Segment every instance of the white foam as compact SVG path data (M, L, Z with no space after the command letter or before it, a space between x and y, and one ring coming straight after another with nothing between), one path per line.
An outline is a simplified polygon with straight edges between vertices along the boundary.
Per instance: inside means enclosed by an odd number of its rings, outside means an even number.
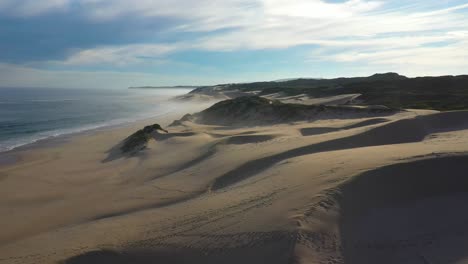
M152 112L142 113L137 114L135 117L129 118L123 118L115 119L104 122L88 124L80 127L62 129L46 131L34 134L34 135L18 138L7 140L0 143L0 152L10 151L20 147L35 143L45 140L73 134L85 132L100 129L114 127L131 123L139 121L150 118L162 116L167 114L174 110L173 108L161 107L167 105L161 105L158 107L159 113ZM165 108L164 112L160 111Z

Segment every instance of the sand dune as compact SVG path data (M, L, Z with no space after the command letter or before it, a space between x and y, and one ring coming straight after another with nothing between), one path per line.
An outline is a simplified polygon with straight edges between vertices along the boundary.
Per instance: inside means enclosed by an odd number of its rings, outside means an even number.
M320 97L316 98L303 94L292 96L285 96L280 93L275 94L271 94L263 97L273 99L280 100L285 103L291 103L311 105L342 105L350 103L357 99L361 94L345 94L333 96L324 97Z
M340 138L292 149L259 159L251 161L217 178L212 188L219 189L258 173L263 170L277 163L290 158L322 152L344 149L357 148L372 146L417 142L423 140L427 135L440 129L447 130L468 128L468 117L467 112L453 112L412 119L399 120L352 136ZM370 124L375 123L364 121L360 123ZM442 119L447 121L441 124ZM360 127L355 125L351 125L351 127Z
M300 131L303 136L307 136L320 134L338 131L343 130L356 128L373 125L385 122L387 122L390 120L383 118L373 118L364 121L342 127L314 127L302 128Z
M461 263L468 260L465 252L468 232L465 224L468 218L463 209L467 200L468 182L465 178L468 162L468 112L405 111L381 117L341 118L283 124L242 127L200 125L187 121L180 126L169 127L169 134L154 133L147 147L137 155L123 156L112 152L121 141L146 123L78 137L61 145L22 151L14 154L19 162L0 165L0 223L4 230L0 234L0 263L249 263ZM150 120L165 126L185 113L175 113L164 120Z
M305 121L314 121L332 119L352 119L378 117L393 115L402 110L392 109L382 106L364 106L342 105L314 105L285 103L277 100L271 100L263 97L255 96L243 96L230 100L226 100L219 102L208 108L192 115L188 114L179 119L174 121L170 126L184 125L184 122L191 121L199 124L237 127L268 125L292 122Z
M468 245L468 230L466 226L468 219L468 214L462 209L468 200L468 196L466 192L468 188L468 156L434 158L418 161L393 165L370 171L356 177L338 189L341 239L344 244L344 259L346 263L434 263L454 263L459 260L466 258L466 249Z

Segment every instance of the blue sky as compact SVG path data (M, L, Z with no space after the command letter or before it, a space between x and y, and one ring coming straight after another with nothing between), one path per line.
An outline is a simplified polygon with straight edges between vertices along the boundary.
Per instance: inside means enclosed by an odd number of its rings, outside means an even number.
M317 77L364 76L379 72L395 71L408 76L459 74L468 74L468 1L450 0L346 0L147 0L0 0L0 86L43 86L50 87L119 88L142 85L210 84L270 80L295 77Z

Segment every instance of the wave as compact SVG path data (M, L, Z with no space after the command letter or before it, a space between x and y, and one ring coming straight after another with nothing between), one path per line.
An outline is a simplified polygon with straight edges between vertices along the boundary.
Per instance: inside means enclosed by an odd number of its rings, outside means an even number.
M173 108L166 109L165 111L157 113L152 112L146 113L141 113L133 117L125 118L118 118L103 122L87 124L82 126L69 128L58 129L46 131L43 131L26 136L10 139L0 142L0 152L4 152L9 151L45 140L52 139L64 136L69 136L75 134L101 129L115 127L143 120L154 117L163 116L173 111Z
M16 104L35 103L59 103L66 102L79 101L82 99L32 99L30 100L22 100L16 101L10 100L4 101L0 101L0 104Z
M151 90L145 91L109 90L103 91L97 90L69 89L44 89L40 88L22 89L1 89L0 97L0 153L39 141L71 134L123 124L163 115L174 109L175 105L169 98L188 92L186 90Z

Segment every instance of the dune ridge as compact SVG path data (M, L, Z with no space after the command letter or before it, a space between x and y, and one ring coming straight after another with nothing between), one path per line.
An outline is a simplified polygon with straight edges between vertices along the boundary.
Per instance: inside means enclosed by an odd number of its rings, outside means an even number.
M248 126L269 125L274 124L307 120L308 121L337 118L348 119L391 115L396 113L400 110L388 108L384 106L363 106L341 105L310 104L290 103L286 100L273 100L257 96L243 96L232 99L221 101L202 111L191 115L186 115L179 120L174 121L171 126L181 125L185 121L192 121L200 124L213 125Z
M421 141L428 135L439 130L449 130L449 131L468 128L468 121L460 122L460 120L468 120L468 114L465 112L450 112L410 119L400 120L371 129L360 134L306 146L290 150L267 157L251 161L217 178L212 187L213 190L220 189L257 173L277 163L290 158L322 152L344 149L393 144L409 143ZM350 126L352 128L367 124L373 124L376 122L369 119L370 123L366 121Z

